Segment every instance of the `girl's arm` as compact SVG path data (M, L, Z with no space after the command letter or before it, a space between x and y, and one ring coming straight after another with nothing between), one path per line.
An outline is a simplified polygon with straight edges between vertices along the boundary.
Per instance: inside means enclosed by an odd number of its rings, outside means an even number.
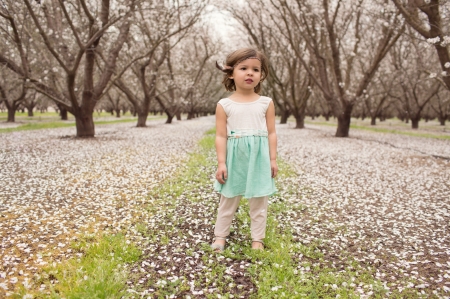
M225 112L223 108L220 104L217 104L216 111L216 137L215 142L217 157L218 164L218 168L216 174L216 178L220 184L224 184L227 177L226 157L227 135L227 117Z
M276 163L277 149L277 137L275 127L275 109L273 101L271 101L268 108L266 112L266 120L268 132L269 150L270 156L271 172L272 178L275 178L277 174L278 170L277 161Z

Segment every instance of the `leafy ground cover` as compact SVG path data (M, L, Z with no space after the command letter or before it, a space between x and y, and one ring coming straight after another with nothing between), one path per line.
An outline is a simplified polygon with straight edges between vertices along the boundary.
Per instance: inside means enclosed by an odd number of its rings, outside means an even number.
M436 120L424 121L420 122L419 125L420 129L412 129L410 123L407 123L396 118L388 119L384 121L378 121L377 119L376 125L370 125L370 119L366 118L365 120L352 118L351 123L351 131L354 129L372 131L382 133L388 133L406 135L418 137L422 137L444 139L450 140L450 129L448 122L443 126ZM323 117L319 117L312 120L309 117L305 122L306 124L337 127L337 119L332 118L327 121Z
M416 298L448 298L450 293L449 188L450 145L447 140L356 130L346 139L333 138L334 128L309 124L305 130L293 130L291 124L277 126L281 172L277 182L280 191L271 200L266 250L262 252L250 250L248 208L244 199L236 217L226 251L222 254L210 251L218 197L211 188L215 162L211 130L202 140L201 135L214 124L211 117L192 121L176 123L172 126L156 125L147 129L131 128L128 123L102 126L98 139L87 142L65 137L67 129L46 130L44 135L38 136L25 132L5 133L7 143L1 147L1 162L14 162L0 173L7 187L2 187L0 229L2 233L0 283L5 292L21 291L20 296L49 293L56 297L68 292L66 286L74 285L79 290L95 290L97 281L92 279L95 268L62 278L57 274L74 272L93 258L104 260L113 282L122 277L121 292L107 297L154 298ZM120 245L109 248L110 254L125 246L128 253L139 247L140 254L131 254L126 262L116 263L105 254L89 251L89 247L102 242L116 235ZM60 157L73 152L80 153L65 161ZM26 171L26 164L37 165L33 171ZM45 192L35 186L45 184Z
M75 127L75 120L73 116L69 114L67 120L62 121L57 112L43 112L45 113L36 112L36 116L30 117L25 113L20 112L16 113L16 122L12 123L6 123L7 116L5 112L0 112L0 133L6 133L22 131L46 129L68 127ZM119 118L112 116L110 113L102 112L100 113L94 113L94 121L95 125L102 125L127 122L137 122L137 118L129 114L123 115ZM158 115L149 115L148 119L149 121L164 118L164 116Z

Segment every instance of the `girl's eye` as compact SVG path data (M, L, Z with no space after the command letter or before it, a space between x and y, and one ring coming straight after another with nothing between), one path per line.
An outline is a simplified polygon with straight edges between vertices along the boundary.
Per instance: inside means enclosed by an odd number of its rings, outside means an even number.
M254 69L255 72L259 72L259 69Z

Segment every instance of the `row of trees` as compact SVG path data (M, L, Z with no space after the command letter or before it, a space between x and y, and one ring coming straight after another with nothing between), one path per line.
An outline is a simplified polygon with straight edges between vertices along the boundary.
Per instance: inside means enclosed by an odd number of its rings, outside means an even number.
M223 90L213 61L223 59L224 51L228 52L229 41L208 30L206 16L213 5L238 22L231 34L240 36L238 48L249 44L264 51L271 62L271 73L262 91L272 97L283 122L292 114L298 128L304 127L305 115L335 117L338 121L336 137L348 137L351 117L370 117L372 121L395 116L407 120L416 128L420 119L437 117L443 124L450 116L450 53L450 2L443 0L346 0L253 0L250 5L246 2L215 3L211 0L188 1L132 0L3 0L0 5L0 99L8 110L8 120L14 120L14 112L21 106L31 107L41 96L51 100L64 115L68 112L75 116L78 137L94 137L93 111L97 108L111 107L115 111L129 109L138 116L137 126L145 126L149 111L163 110L169 123L182 112L188 113L190 118L199 113L213 112Z
M450 1L422 0L405 1L397 0L359 1L299 0L258 0L249 5L226 4L221 7L237 20L244 33L250 37L250 43L254 44L268 55L271 62L271 75L268 80L269 86L266 90L276 102L284 121L289 114L295 117L298 129L303 127L305 115L335 116L338 121L336 137L348 137L351 116L371 117L374 125L376 118L398 116L403 119L411 120L413 128L417 128L424 111L435 115L443 124L450 114L450 58L449 54L450 36Z
M0 58L2 77L0 81L1 97L8 110L8 119L12 121L18 106L24 104L28 95L37 92L51 99L62 113L70 112L76 119L77 137L94 137L93 111L102 99L111 103L124 96L131 104L138 117L137 126L145 126L151 103L156 101L168 117L168 122L182 110L193 114L202 101L220 92L212 74L212 64L207 64L218 45L201 26L201 18L208 1L192 1L88 0L67 1L61 0L4 0L0 6L1 50Z

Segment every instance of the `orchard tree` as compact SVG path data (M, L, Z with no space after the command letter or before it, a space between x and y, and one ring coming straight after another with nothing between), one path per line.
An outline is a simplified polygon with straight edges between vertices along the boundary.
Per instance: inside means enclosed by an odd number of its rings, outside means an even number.
M121 56L120 63L124 70L113 82L125 95L132 105L138 116L137 127L145 127L151 103L156 100L167 113L169 109L161 98L173 88L170 84L158 89L158 83L161 79L161 70L164 66L172 48L187 36L197 22L208 1L199 1L194 4L187 1L177 1L175 2L143 2L138 4L137 22L131 29L133 34L125 46L130 50L125 55Z
M445 122L450 119L450 99L448 96L448 91L444 90L442 90L436 94L436 97L434 101L430 102L430 106L431 108L435 113L441 126L445 126Z
M175 115L178 119L181 112L188 112L188 119L194 118L202 108L204 104L212 100L220 91L219 85L217 80L218 76L211 58L218 50L212 41L207 30L202 29L201 23L183 40L172 47L166 58L166 68L159 86L163 88L166 82L170 82L172 88L166 93L160 95L159 101L163 102L167 116L168 116L167 123L171 122Z
M28 95L27 95L22 103L22 107L23 105L27 110L29 118L34 116L34 112L33 112L35 108L39 103L43 96L44 95L42 95L35 91L31 91L33 92L28 92Z
M412 128L417 129L424 110L428 104L437 94L442 85L440 80L437 80L436 76L429 72L429 63L434 61L434 56L428 48L426 44L417 42L413 31L409 29L409 34L405 34L397 44L393 48L390 54L390 65L396 70L396 77L391 81L396 82L397 87L390 95L399 100L398 107L404 111L403 117L408 120L411 120Z
M404 28L397 17L398 13L395 8L386 1L336 1L332 2L328 0L316 1L296 1L270 0L271 4L279 13L281 20L275 23L288 41L297 57L311 77L314 85L322 92L324 97L332 108L334 116L338 119L338 125L335 137L348 137L353 106L361 100L378 69L381 62L403 32ZM306 46L299 42L298 35L300 35Z
M7 122L15 122L15 114L18 109L25 99L27 92L25 81L24 79L16 78L15 74L9 74L9 76L5 76L2 81L0 78L0 103L4 104L7 110ZM6 71L2 74L6 75Z
M7 122L15 122L15 113L25 99L27 92L27 82L30 75L30 70L28 57L32 55L30 50L32 37L27 29L30 23L29 15L23 7L11 0L6 0L0 7L0 39L5 42L0 43L0 70L1 74L0 81L0 102L3 102L8 111Z
M306 113L307 102L311 94L311 78L297 57L291 46L291 42L284 33L287 30L285 26L292 26L292 24L287 24L279 25L282 21L282 17L277 9L270 2L261 0L250 6L244 5L239 6L234 4L225 7L240 24L243 30L249 37L249 43L254 46L263 51L270 61L269 68L269 75L267 79L267 86L263 84L263 92L267 92L271 96L281 115L281 123L286 123L287 119L290 115L294 116L296 123L296 128L304 128L304 120ZM294 43L299 43L301 47L305 47L305 43L297 33L293 33Z
M389 65L389 61L385 60L381 68L366 92L363 95L362 107L364 112L362 116L366 116L370 117L372 126L376 126L376 119L379 118L380 120L384 119L385 111L392 105L395 100L391 95L396 86L396 77L399 73Z
M449 1L441 0L391 0L399 10L407 23L430 44L434 48L438 58L438 62L441 72L433 74L446 86L447 90L450 90L450 5Z
M28 17L32 22L27 28L28 31L38 33L39 37L33 40L34 49L42 59L49 61L44 65L38 61L29 64L31 69L42 67L47 68L42 73L51 73L58 78L56 84L52 84L42 77L41 73L29 71L24 65L20 65L11 59L11 55L0 54L0 61L13 71L29 80L36 90L46 95L75 116L77 137L93 137L95 133L93 118L93 112L96 105L102 96L116 68L116 62L123 45L127 40L137 0L120 0L112 2L111 0L94 0L90 1L82 0L71 2L59 0L36 1L28 0L18 2L8 0L6 11L17 5L26 9ZM106 59L102 61L98 56L100 49ZM14 41L16 45L23 43L22 39ZM14 20L19 16L15 15L10 15Z

